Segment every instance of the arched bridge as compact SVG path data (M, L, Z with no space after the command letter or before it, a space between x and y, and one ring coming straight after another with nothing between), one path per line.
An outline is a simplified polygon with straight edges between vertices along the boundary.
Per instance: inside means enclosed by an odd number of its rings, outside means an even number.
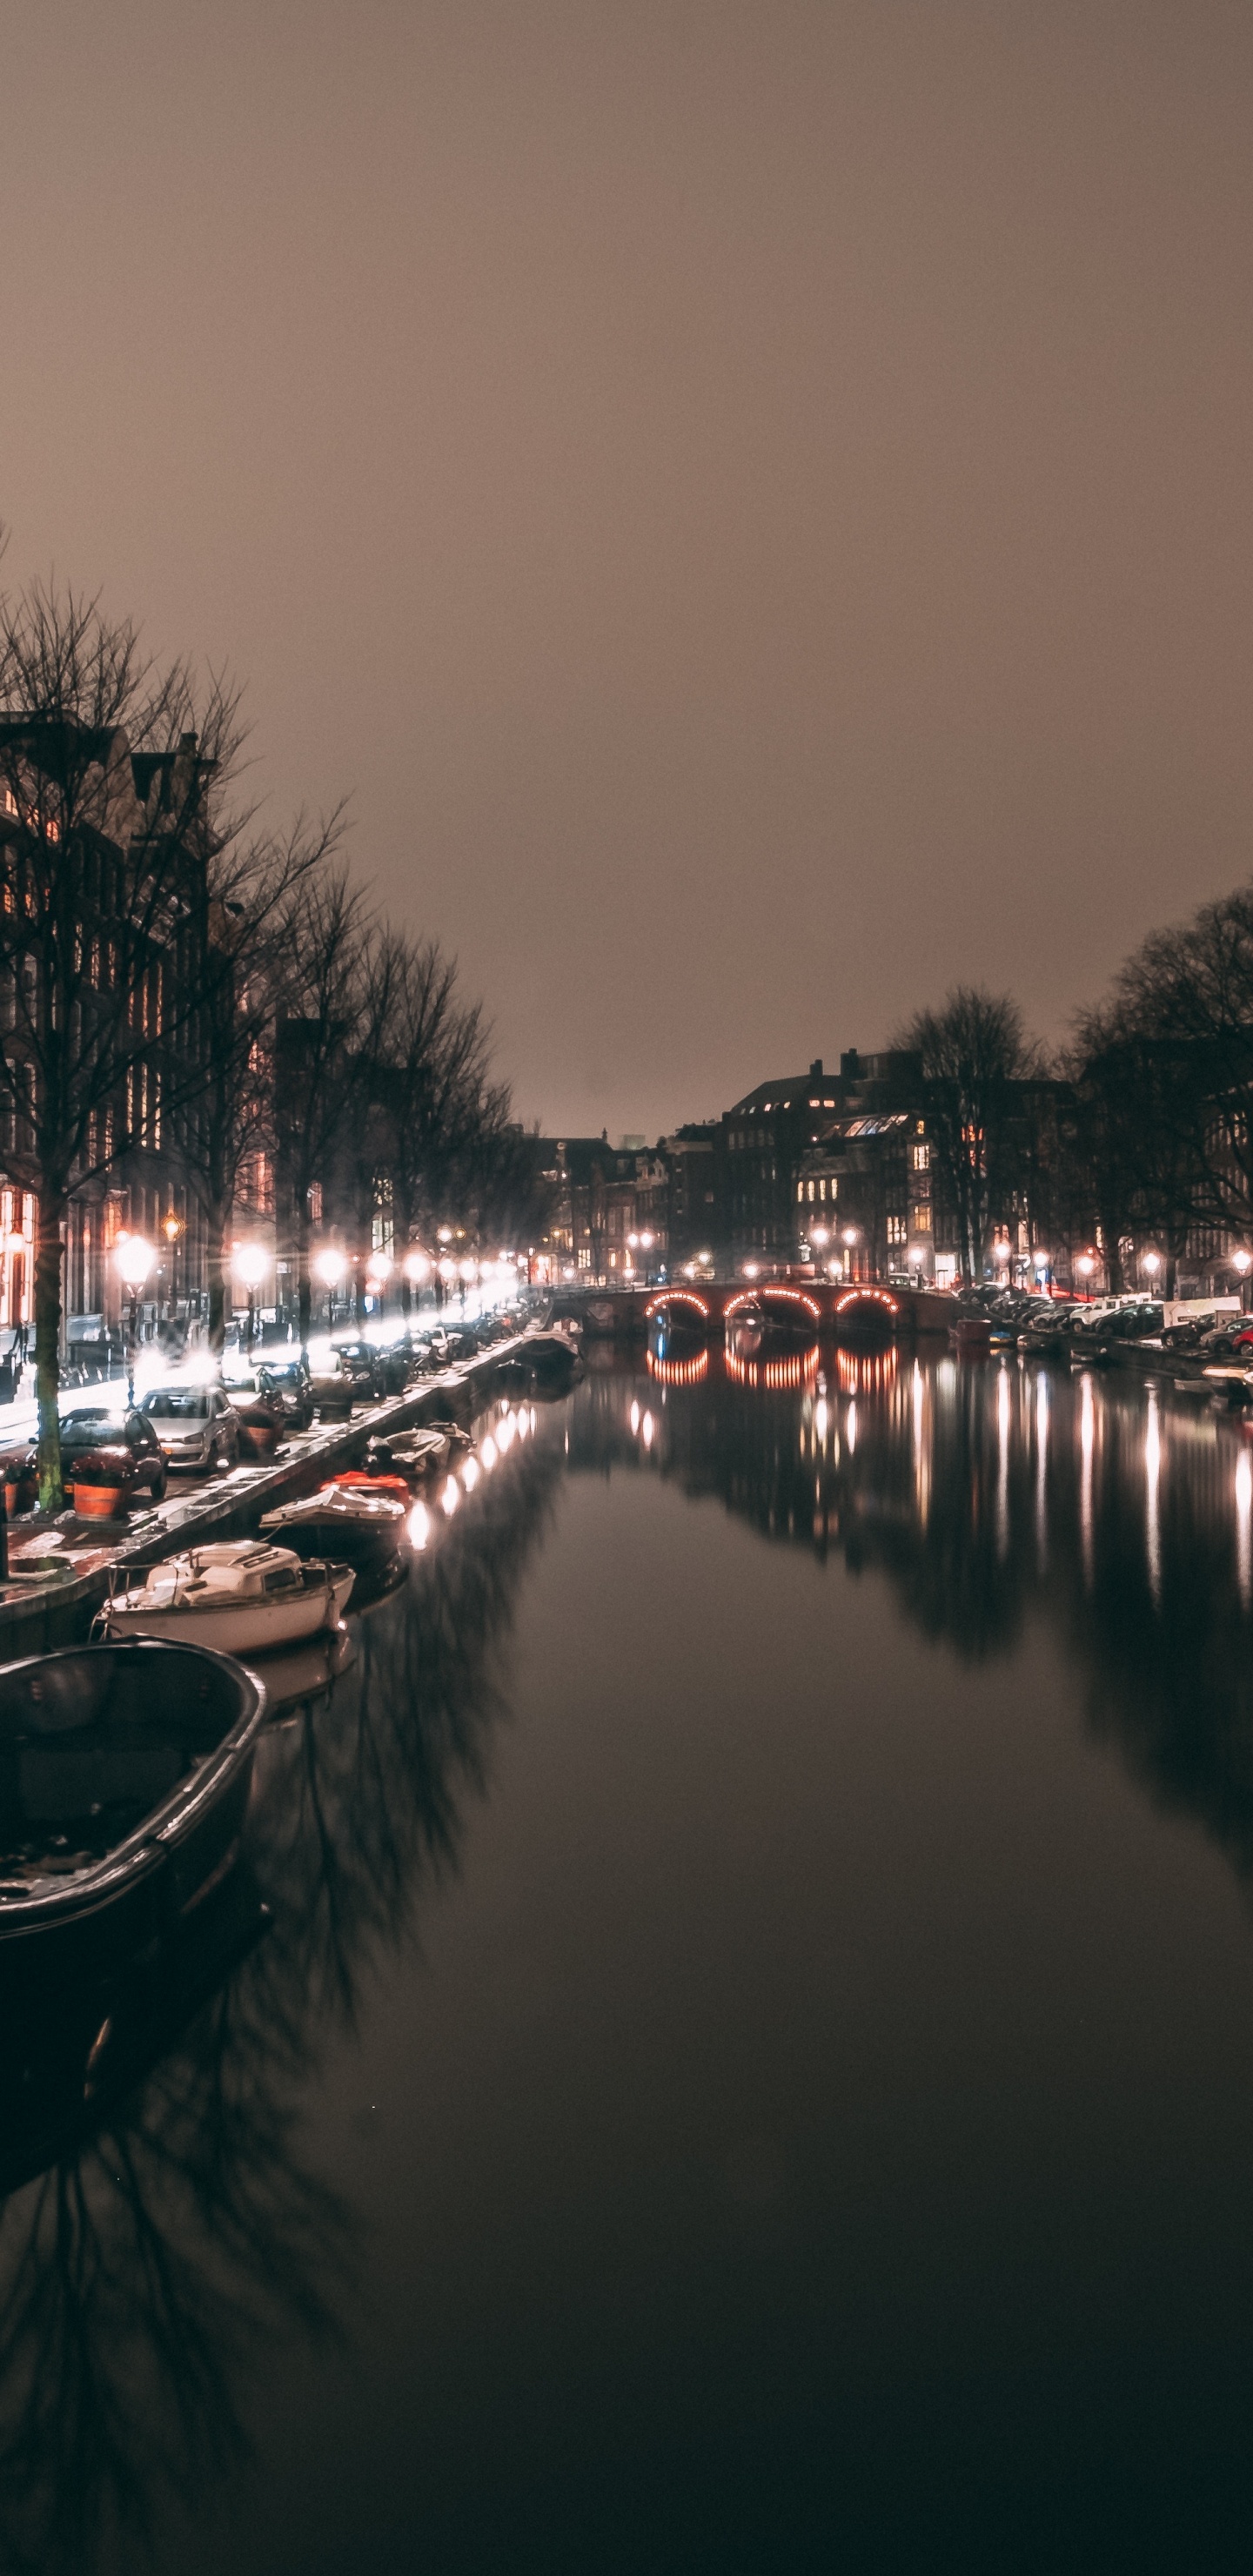
M720 1336L727 1323L758 1314L794 1329L858 1336L872 1330L883 1337L947 1331L953 1316L953 1300L942 1292L818 1280L795 1282L740 1279L726 1282L690 1284L682 1280L646 1288L607 1289L564 1287L555 1295L555 1311L577 1316L589 1337L616 1339L644 1338L653 1326L665 1321L694 1335Z

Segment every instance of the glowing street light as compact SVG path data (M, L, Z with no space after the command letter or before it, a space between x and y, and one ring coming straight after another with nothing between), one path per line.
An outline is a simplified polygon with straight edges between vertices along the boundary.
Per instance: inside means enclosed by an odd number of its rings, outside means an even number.
M819 1224L811 1229L810 1239L814 1245L820 1248L824 1248L829 1240L829 1229L824 1225Z
M1155 1251L1151 1250L1144 1253L1142 1257L1142 1266L1151 1278L1155 1278L1159 1273L1161 1266L1161 1256Z
M1011 1259L1011 1247L1008 1241L998 1240L993 1247L993 1259L999 1265L1004 1265L1009 1263Z
M344 1277L347 1264L345 1256L336 1246L328 1245L321 1249L315 1257L313 1267L316 1276L327 1291L327 1327L329 1332L333 1323L333 1310L334 1292Z
M151 1272L156 1256L154 1249L142 1235L125 1233L119 1239L114 1252L115 1263L128 1295L127 1384L128 1405L134 1405L135 1354L139 1304L143 1288Z
M1253 1262L1253 1256L1245 1249L1239 1249L1232 1256L1233 1266L1243 1278L1248 1273Z
M268 1255L261 1245L244 1243L232 1249L232 1268L247 1290L247 1349L251 1354L255 1332L256 1293L268 1267Z

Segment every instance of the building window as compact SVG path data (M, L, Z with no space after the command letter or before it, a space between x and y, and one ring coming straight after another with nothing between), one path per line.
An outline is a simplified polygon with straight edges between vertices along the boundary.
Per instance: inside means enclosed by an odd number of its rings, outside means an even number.
M911 1148L913 1169L917 1172L927 1172L929 1168L929 1144L916 1144Z
M889 1246L897 1246L905 1243L907 1236L907 1229L904 1216L888 1216L887 1221L887 1239Z
M931 1228L931 1210L929 1205L923 1204L915 1204L913 1211L913 1225L916 1232L929 1233Z
M309 1219L313 1225L320 1226L323 1221L323 1194L321 1182L313 1182L307 1192Z

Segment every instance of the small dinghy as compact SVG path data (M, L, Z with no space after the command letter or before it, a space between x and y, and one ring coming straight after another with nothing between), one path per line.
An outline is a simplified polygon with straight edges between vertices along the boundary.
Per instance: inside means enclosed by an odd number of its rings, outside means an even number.
M180 1638L235 1655L250 1656L301 1643L338 1624L356 1579L351 1565L305 1561L291 1548L254 1539L211 1543L155 1564L142 1584L115 1590L97 1617L104 1635L144 1634Z
M136 1637L62 1649L0 1668L0 1998L8 2006L44 1972L101 1975L177 1924L227 1871L238 1841L265 1704L264 1687L236 1662L197 1646Z
M445 1465L450 1455L450 1438L447 1429L423 1428L386 1440L372 1440L367 1445L363 1462L367 1475L396 1474L410 1485L424 1481Z
M399 1548L407 1535L407 1506L394 1496L330 1483L311 1496L281 1505L262 1517L260 1529L304 1557L333 1557L357 1567L372 1567Z

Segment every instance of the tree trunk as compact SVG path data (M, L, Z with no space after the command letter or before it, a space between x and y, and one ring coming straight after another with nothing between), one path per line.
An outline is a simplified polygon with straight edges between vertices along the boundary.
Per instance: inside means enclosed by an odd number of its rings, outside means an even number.
M38 1414L39 1508L47 1514L59 1513L64 1507L59 1429L61 1286L63 1252L62 1227L68 1205L63 1192L45 1186L38 1194L34 1279L36 1383Z
M209 1294L208 1345L211 1352L220 1359L225 1343L227 1294L226 1215L219 1206L208 1214L207 1223L206 1262Z
M309 1240L306 1201L298 1204L296 1216L296 1241L298 1324L301 1355L307 1358L311 1324L311 1286L309 1272Z

